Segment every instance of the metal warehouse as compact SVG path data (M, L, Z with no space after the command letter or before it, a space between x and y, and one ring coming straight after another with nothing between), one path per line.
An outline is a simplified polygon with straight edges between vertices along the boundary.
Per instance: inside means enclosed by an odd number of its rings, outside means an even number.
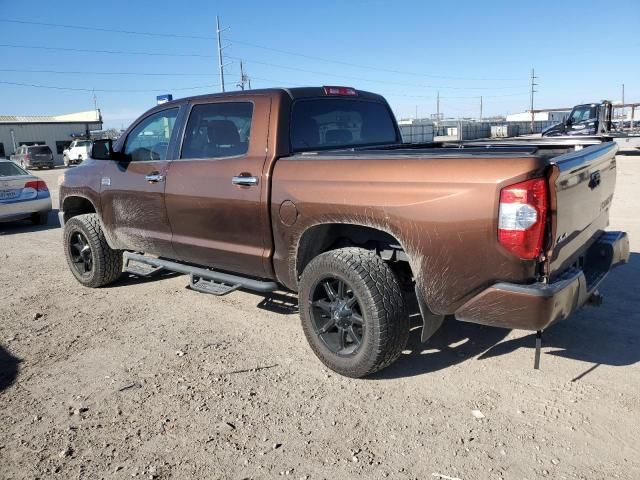
M20 145L49 145L54 155L55 164L63 164L63 151L75 137L88 136L91 131L102 129L102 118L99 109L81 112L52 116L40 116L0 115L0 158L12 155Z

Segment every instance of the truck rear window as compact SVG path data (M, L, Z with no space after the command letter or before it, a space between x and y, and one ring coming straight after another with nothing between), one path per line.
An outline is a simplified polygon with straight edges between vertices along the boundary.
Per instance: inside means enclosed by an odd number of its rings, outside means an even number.
M391 111L384 103L368 100L340 98L316 98L295 101L292 108L291 125L291 149L295 152L388 144L398 143L397 133Z

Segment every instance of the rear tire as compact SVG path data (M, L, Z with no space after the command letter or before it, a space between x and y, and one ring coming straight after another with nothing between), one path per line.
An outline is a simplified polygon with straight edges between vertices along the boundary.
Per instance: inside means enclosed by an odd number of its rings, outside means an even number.
M299 293L300 313L304 333L314 353L328 368L342 375L357 378L367 376L388 366L399 357L406 344L409 333L409 319L400 285L391 268L378 256L367 250L351 247L326 252L311 260L302 274Z
M63 239L66 258L71 272L82 285L93 288L101 287L114 282L121 276L123 263L122 251L111 249L106 240L97 213L74 216L65 223Z

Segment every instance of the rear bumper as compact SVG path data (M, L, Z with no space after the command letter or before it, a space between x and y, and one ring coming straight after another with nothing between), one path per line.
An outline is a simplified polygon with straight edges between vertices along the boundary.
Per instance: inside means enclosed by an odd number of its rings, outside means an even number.
M558 321L566 319L585 304L611 269L629 261L629 241L626 232L605 232L587 252L583 269L572 269L551 283L538 283L527 285L522 285L507 283L498 283L481 292L463 305L454 313L458 320L512 329L541 330Z
M56 161L55 160L52 156L51 158L29 158L29 160L24 161L25 166L32 166L30 167L39 166L44 166L52 164Z
M42 198L5 204L2 204L2 208L0 212L0 221L13 221L27 218L34 213L44 213L52 210L52 205L51 198L49 196Z

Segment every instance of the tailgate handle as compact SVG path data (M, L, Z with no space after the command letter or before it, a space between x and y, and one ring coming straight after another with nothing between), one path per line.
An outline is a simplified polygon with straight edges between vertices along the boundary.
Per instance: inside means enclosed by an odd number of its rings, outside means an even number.
M591 174L589 184L590 189L594 189L598 186L599 186L601 182L601 178L600 171L596 171Z

